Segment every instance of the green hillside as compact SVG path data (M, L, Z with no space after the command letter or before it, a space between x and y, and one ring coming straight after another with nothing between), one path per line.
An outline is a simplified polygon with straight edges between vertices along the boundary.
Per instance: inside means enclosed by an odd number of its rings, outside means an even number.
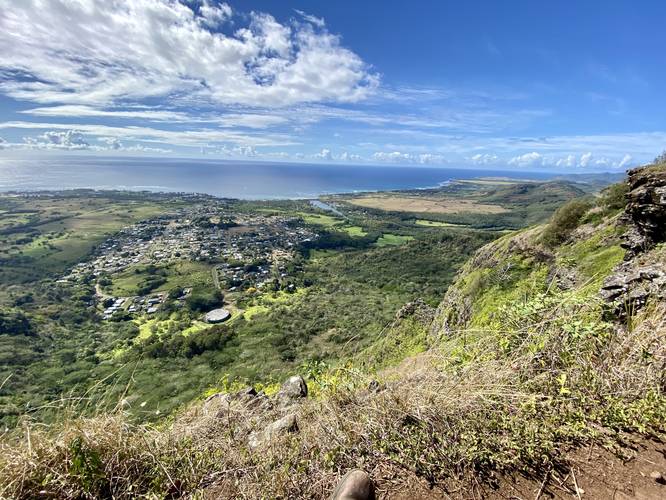
M653 450L666 431L666 398L663 393L666 323L666 250L663 231L666 209L659 194L666 184L666 166L632 172L628 184L609 187L596 198L577 198L560 207L548 223L506 234L480 248L460 269L437 308L420 299L396 308L392 318L384 327L365 332L354 352L333 363L315 359L293 370L309 386L306 393L291 379L284 383L255 383L253 388L229 379L157 426L132 422L131 402L122 401L114 408L102 408L91 416L77 416L77 406L63 401L65 417L48 427L26 423L2 441L0 452L0 492L9 497L31 498L39 491L65 498L192 496L198 498L323 498L331 491L341 472L357 466L369 472L380 491L403 494L410 498L451 496L472 489L482 497L503 497L520 487L539 494L561 490L578 496L584 487L601 499L611 486L589 482L592 469L574 465L579 449L608 455L603 467L622 459ZM350 286L381 286L382 266L402 266L391 287L402 287L412 274L403 251L413 253L415 267L428 248L445 249L454 241L443 238L427 245L421 240L356 254L318 253L313 265L324 266L340 280L326 294L338 310L360 310L373 305L346 301L342 292ZM259 321L279 321L278 316L265 316L269 303L255 304ZM324 317L331 340L343 328L331 317ZM306 321L315 321L322 304L299 312ZM325 338L315 338L307 347L327 346ZM437 259L421 261L437 274ZM290 336L283 336L279 346L290 346ZM288 302L314 298L309 292ZM368 258L377 266L362 264Z

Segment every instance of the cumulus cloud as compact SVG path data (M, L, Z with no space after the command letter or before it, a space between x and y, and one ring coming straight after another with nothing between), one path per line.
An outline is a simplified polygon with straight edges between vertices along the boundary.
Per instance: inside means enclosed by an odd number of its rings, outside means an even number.
M205 25L212 28L217 28L232 17L232 9L228 4L224 3L217 5L213 4L210 0L204 0L204 1L199 10L201 18L201 22Z
M55 149L78 150L89 149L90 145L80 131L74 130L67 130L65 131L48 131L36 138L32 137L28 137L24 139L25 143L38 148L49 149Z
M348 153L346 151L341 154L339 159L342 161L350 161L348 162L362 161L362 157L360 155Z
M579 161L579 165L582 167L586 167L589 166L592 160L592 155L591 151L586 153L582 154Z
M397 151L391 152L375 152L372 157L376 161L383 162L404 163L412 161L412 157L410 154Z
M563 158L557 159L555 163L556 167L574 167L576 164L576 158L574 155L570 154Z
M0 91L16 99L48 104L84 104L98 107L156 97L212 102L217 104L279 107L307 102L355 102L368 96L378 86L378 78L358 55L342 46L340 38L317 22L282 24L268 14L253 12L246 16L234 16L228 5L206 1L198 8L191 2L168 0L92 0L78 1L0 0L0 70L3 75ZM248 18L247 23L232 33L223 33L212 28L229 21L232 15L235 27Z
M428 153L414 154L397 151L390 152L376 152L372 155L372 159L379 162L396 163L430 164L439 164L446 163L445 158L441 155Z
M321 160L329 161L333 160L333 158L331 150L329 149L324 148L318 153L314 155L314 158Z
M632 159L630 155L625 155L621 158L616 158L604 156L595 157L592 152L587 152L583 153L579 156L572 154L568 154L560 157L552 155L547 156L537 152L531 152L511 158L508 162L511 165L525 167L539 166L565 168L579 167L582 168L592 167L603 168L621 168L627 165Z
M521 167L528 167L540 165L544 165L544 157L539 153L535 152L525 153L526 154L516 156L510 159L507 164Z
M7 146L7 142L4 138L0 137L0 150L5 149L6 144Z
M258 156L256 149L251 146L239 146L232 149L233 153L238 156L250 157L254 157Z
M499 159L497 155L493 154L483 154L479 153L470 157L469 160L473 163L479 165L486 165L496 163Z
M629 166L633 159L631 155L627 154L626 153L620 162L619 161L618 167L623 168Z
M106 143L109 149L114 150L121 150L123 149L123 145L121 141L117 138L115 137L107 137L98 139L102 142Z
M445 158L442 155L427 153L417 155L416 159L418 163L423 164L441 164L446 162Z

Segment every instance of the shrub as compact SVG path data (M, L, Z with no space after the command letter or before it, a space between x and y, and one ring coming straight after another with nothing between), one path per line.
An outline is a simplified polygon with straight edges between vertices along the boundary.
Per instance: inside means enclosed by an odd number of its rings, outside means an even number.
M613 184L602 191L602 197L601 195L600 205L609 211L619 210L624 208L626 204L626 195L628 192L628 187L627 183L623 182L621 183Z
M20 311L0 311L0 334L19 335L33 335L32 327L27 317Z
M589 200L574 199L564 205L557 210L542 235L542 242L547 246L552 248L565 241L576 227L579 225L581 220L585 214L592 206Z

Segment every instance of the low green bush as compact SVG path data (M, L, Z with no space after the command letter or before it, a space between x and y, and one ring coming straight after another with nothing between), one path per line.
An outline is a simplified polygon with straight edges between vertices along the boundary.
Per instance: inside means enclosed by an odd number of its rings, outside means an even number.
M589 200L583 199L574 199L561 207L557 210L544 230L542 237L542 242L547 246L552 248L565 241L572 232L579 225L581 220L588 210L592 208L592 204Z

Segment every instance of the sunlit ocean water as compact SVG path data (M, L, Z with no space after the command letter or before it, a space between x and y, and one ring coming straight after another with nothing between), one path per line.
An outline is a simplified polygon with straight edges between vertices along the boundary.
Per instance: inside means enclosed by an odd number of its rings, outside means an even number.
M545 179L554 175L544 172L526 172L453 168L430 168L414 166L315 165L311 164L243 162L208 160L138 158L65 157L56 159L26 159L0 158L0 191L29 191L89 188L103 190L111 189L141 191L204 193L221 197L249 199L313 198L325 194L434 187L455 179L467 179L482 176L498 176L518 178Z

